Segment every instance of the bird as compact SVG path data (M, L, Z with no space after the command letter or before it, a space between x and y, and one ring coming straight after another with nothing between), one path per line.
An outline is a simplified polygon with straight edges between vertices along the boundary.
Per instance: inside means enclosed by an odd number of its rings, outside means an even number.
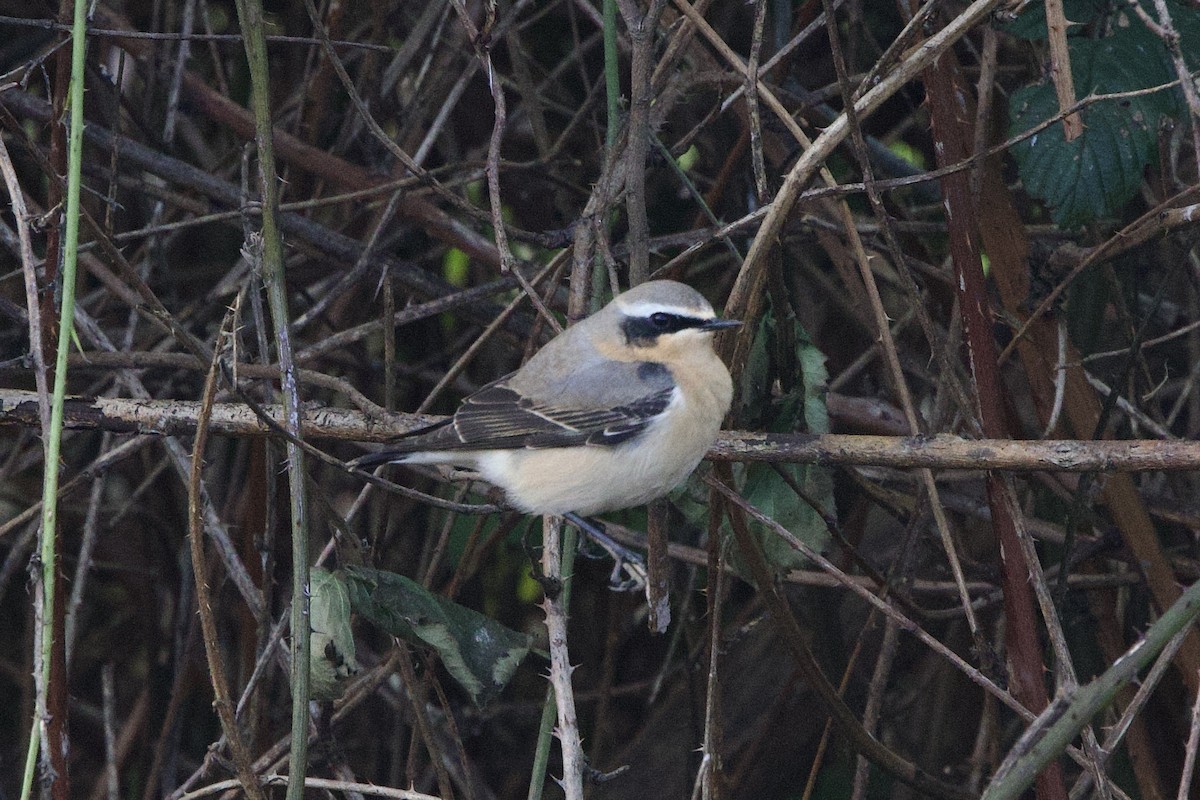
M558 334L518 370L483 387L465 398L450 418L399 436L384 449L353 460L358 468L387 463L443 465L469 470L503 491L509 505L527 514L564 516L596 539L596 525L585 518L598 514L643 505L662 497L686 479L713 444L733 399L732 375L712 347L715 331L740 325L740 321L720 318L705 297L688 285L670 280L646 281L614 297L604 308ZM612 553L614 541L597 539Z

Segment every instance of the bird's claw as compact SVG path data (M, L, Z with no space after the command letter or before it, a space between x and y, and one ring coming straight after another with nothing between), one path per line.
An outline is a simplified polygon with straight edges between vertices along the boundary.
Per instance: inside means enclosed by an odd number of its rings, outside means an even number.
M614 565L610 577L610 588L614 591L640 591L645 587L647 580L647 572L644 559L639 553L618 543L606 533L602 524L572 513L565 515L566 519L576 526L589 540L602 549L613 559ZM586 554L582 547L580 552Z
M634 554L637 560L624 559L618 554L613 554L614 564L609 583L610 589L614 591L640 591L645 588L648 578L646 567L640 555ZM622 574L628 577L622 578Z

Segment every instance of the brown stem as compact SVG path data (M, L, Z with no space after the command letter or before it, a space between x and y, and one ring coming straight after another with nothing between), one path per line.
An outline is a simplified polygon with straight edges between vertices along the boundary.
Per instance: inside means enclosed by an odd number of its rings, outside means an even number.
M1075 104L1075 92L1066 30L1068 23L1063 6L1063 0L1045 0L1045 8L1051 66L1050 71L1059 105L1060 111L1065 111ZM1081 116L1076 112L1067 115L1063 120L1064 139L1068 142L1074 141L1084 132Z
M978 213L971 197L968 173L958 172L943 178L941 182L949 227L951 257L957 279L959 306L963 319L969 365L975 386L980 419L985 436L1001 439L1008 435L989 298L980 254ZM1007 654L1014 695L1036 713L1044 709L1049 701L1033 596L1029 584L1029 565L1026 561L1009 504L1004 501L1002 478L993 472L987 475L987 492L1003 575ZM969 97L968 88L958 79L956 58L949 52L926 70L925 83L932 114L932 125L939 166L955 162L969 156L972 141L971 122L960 98ZM1037 776L1037 792L1040 800L1066 800L1066 790L1060 766L1053 763Z
M1200 469L1200 442L1189 440L1074 440L968 439L948 434L919 437L840 434L779 434L745 431L723 431L707 456L712 461L874 466L909 468L1015 471L1111 472L1114 476L1129 472ZM196 430L199 406L195 401L146 399L67 397L63 419L67 428L104 430L141 436L188 435ZM307 410L302 429L304 437L385 444L401 433L441 421L445 417L421 414L368 414L343 408L317 407ZM215 403L210 427L213 432L228 436L262 436L280 433L245 404ZM36 392L0 388L0 422L34 427L39 424ZM281 412L278 406L264 405L259 410L278 424ZM0 536L28 520L23 515L0 526Z
M636 285L649 279L649 225L647 216L645 179L646 161L650 143L651 76L654 64L654 40L658 21L667 0L654 0L644 16L635 3L626 0L619 4L627 28L632 50L630 74L631 80L631 96L625 157L626 161L626 201L630 243L629 276L630 285Z

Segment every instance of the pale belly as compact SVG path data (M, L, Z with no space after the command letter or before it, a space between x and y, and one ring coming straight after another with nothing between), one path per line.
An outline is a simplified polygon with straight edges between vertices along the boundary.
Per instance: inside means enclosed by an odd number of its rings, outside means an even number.
M661 430L649 431L643 439L612 448L599 446L536 450L494 451L479 454L475 464L484 479L502 488L513 505L528 514L560 514L571 512L587 515L645 504L664 495L687 478L702 458L715 438L716 430L693 431L686 437L664 425Z

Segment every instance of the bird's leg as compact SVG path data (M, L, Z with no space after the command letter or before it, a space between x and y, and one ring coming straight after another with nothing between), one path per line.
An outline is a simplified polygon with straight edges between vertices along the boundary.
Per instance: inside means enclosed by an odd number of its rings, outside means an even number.
M594 520L585 518L573 512L568 512L562 516L574 525L586 536L608 553L614 559L614 566L610 578L610 587L617 591L638 591L645 586L647 575L644 558L638 553L618 543L607 534L603 524Z

